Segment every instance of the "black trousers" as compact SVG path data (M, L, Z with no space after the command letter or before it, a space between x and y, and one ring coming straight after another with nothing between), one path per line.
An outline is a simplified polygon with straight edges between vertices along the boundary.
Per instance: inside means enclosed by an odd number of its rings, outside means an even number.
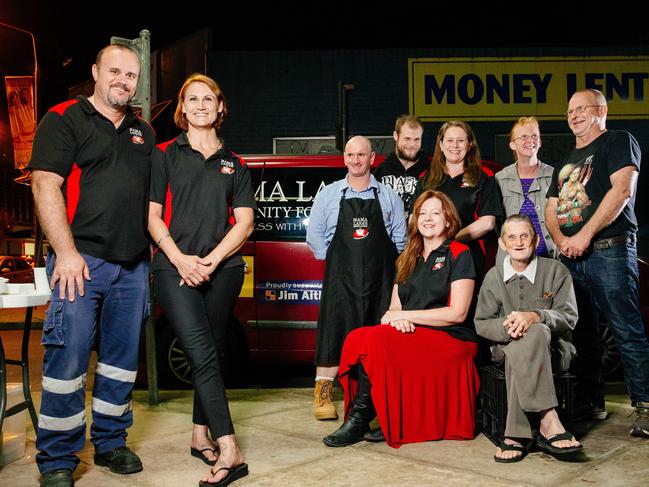
M224 350L224 342L229 320L243 282L243 266L214 271L210 281L197 288L193 288L186 285L179 286L180 277L177 272L161 270L154 273L154 287L157 300L168 318L190 364L195 392L193 411L193 423L201 425L207 425L214 439L234 433L227 400L221 367L221 360Z

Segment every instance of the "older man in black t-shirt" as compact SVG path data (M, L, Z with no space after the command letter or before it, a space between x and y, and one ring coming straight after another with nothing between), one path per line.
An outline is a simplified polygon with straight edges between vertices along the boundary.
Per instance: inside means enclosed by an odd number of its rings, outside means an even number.
M130 110L128 103L134 94L140 71L139 57L125 46L109 46L101 50L92 71L95 87L91 98L82 97L57 105L44 116L36 133L30 166L33 172L33 190L37 213L53 250L47 258L47 269L54 290L43 328L44 361L43 365L42 398L36 445L39 451L35 458L42 475L41 486L73 486L72 473L80 461L75 453L83 448L85 441L85 383L90 352L97 341L98 357L93 393L91 438L95 447L94 464L109 467L112 472L126 474L142 470L140 459L125 446L126 430L132 423L131 393L137 372L140 326L146 314L148 294L148 242L146 227L151 152L155 144L154 131Z
M620 351L624 368L625 381L636 413L636 419L631 429L631 435L649 438L649 346L638 304L639 288L636 242L637 221L633 210L641 158L639 144L632 135L624 131L608 131L606 127L607 105L605 97L597 89L576 92L571 98L566 114L570 128L576 136L576 146L564 162L555 167L552 183L547 194L546 225L562 256L562 260L572 273L579 309L579 322L575 329L574 340L578 350L577 371L580 392L591 404L594 419L605 419L607 414L604 403L603 378L601 363L602 347L598 332L599 312L603 313Z

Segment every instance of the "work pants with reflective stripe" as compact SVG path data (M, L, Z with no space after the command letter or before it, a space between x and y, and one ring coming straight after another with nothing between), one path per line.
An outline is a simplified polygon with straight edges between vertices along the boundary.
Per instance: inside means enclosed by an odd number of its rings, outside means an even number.
M144 261L130 264L119 264L82 254L89 266L91 281L85 281L85 296L77 295L73 302L59 298L59 284L54 288L44 324L42 342L45 347L43 367L43 390L36 445L39 452L35 457L41 473L60 468L74 469L79 462L76 452L85 447L85 381L91 351L96 344L98 359L93 391L91 439L98 454L125 445L126 429L132 425L131 394L137 371L139 341L141 325L148 312L148 262ZM56 258L50 253L47 264L48 274L51 278Z

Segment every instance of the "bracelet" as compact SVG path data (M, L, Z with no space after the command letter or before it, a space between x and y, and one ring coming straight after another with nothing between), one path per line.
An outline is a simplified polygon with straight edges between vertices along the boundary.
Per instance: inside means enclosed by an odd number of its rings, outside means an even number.
M168 233L166 234L159 239L156 243L157 246L159 246L162 241L166 238L170 236L170 233Z

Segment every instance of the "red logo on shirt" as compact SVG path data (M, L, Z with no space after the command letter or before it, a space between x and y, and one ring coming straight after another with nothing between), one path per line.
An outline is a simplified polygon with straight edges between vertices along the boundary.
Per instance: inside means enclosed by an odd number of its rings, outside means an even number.
M142 136L138 135L133 135L132 138L132 142L136 144L140 145L144 143L144 139Z
M353 238L357 240L363 239L369 235L369 232L367 228L356 228L353 235Z
M435 262L433 266L432 265L432 270L438 270L444 267L445 261L445 256L441 257L437 257Z
M223 174L229 175L233 173L234 173L234 169L230 167L223 166L220 168L220 172Z

